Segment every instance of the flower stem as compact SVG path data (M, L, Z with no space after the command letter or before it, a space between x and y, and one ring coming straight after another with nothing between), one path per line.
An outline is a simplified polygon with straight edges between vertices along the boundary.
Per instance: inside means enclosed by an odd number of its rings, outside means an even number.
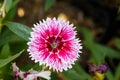
M5 8L7 0L4 0L2 7L0 9L0 17L4 18L5 16Z

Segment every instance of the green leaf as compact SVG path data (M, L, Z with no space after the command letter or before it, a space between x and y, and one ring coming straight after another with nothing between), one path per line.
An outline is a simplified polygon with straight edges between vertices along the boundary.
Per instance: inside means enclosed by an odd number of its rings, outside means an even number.
M9 21L13 19L16 13L17 6L16 8L16 6L19 1L20 0L13 0L15 1L11 0L7 0L7 1L9 5L5 5L9 8L5 8L7 9L7 13L4 19L4 20Z
M10 52L10 49L9 44L5 44L2 49L0 56L0 59L3 59L8 57Z
M0 23L2 23L3 19L3 18L0 17Z
M108 80L114 80L114 78L113 74L109 71L105 74L107 79Z
M84 38L84 41L83 41L87 48L91 51L92 55L91 54L91 59L94 63L99 64L104 62L105 55L102 49L102 47L98 47L94 41L94 40L93 36L89 30L83 27L80 28Z
M20 41L16 42L12 42L10 45L10 47L12 54L14 54L18 52L23 49L27 49L28 47L26 43L26 41Z
M16 11L16 7L14 7L10 9L7 13L5 17L3 23L6 19L6 21L10 21L15 17Z
M81 27L80 26L80 31L81 31L84 38L84 39L88 45L92 45L93 44L94 38L92 34L87 28Z
M39 65L39 63L31 63L24 65L24 67L20 68L24 71L27 71L31 69L32 68L34 70L41 71L43 67L42 65Z
M12 8L16 6L18 4L19 0L14 0L11 7Z
M91 59L94 63L99 64L103 63L105 59L106 56L110 58L120 58L120 53L119 52L112 49L108 47L98 44L95 42L94 41L93 35L91 33L88 29L81 27L83 28L80 28L84 38L84 41L83 41L86 46L91 52L92 56L91 54Z
M54 4L56 0L46 0L45 3L45 11L46 11Z
M3 2L4 1L0 0L0 8L2 6Z
M102 50L100 50L103 54L104 52L104 55L110 58L118 58L119 60L120 56L120 53L117 51L108 47L98 44L95 45L100 49Z
M13 0L15 1L11 0L7 0L5 9L6 11L6 13L12 8L16 6L18 4L19 0Z
M17 23L13 22L5 22L4 24L13 32L24 39L28 41L29 41L30 33L32 30L32 29L22 24Z
M6 29L2 34L1 32L0 39L0 46L1 46L7 43L12 42L19 41L23 41L23 39L19 37L12 32L8 29ZM9 36L8 37L8 35L9 35Z
M17 54L6 59L0 59L0 68L4 67L6 65L18 57L22 54L24 50L21 51L21 52Z
M120 78L120 64L119 64L116 70L115 75L115 80L119 80Z
M97 53L96 57L100 59L97 60L100 60L101 63L104 62L105 57L114 58L118 58L119 60L120 56L120 53L117 51L111 48L107 47L103 45L97 44L96 42L94 49L93 49L95 54L95 51ZM99 54L99 55L98 56L98 54Z
M12 0L7 0L5 10L6 8L6 14L10 9L12 4Z
M51 80L60 80L60 78L58 76L57 72L52 72L50 78L51 76ZM44 80L43 78L42 80Z
M120 49L120 39L117 38L115 41L115 44L118 49Z
M68 80L85 80L89 78L90 76L84 71L82 67L81 67L77 64L75 64L72 69L68 70L69 71L64 71L63 73L66 77ZM71 76L70 77L70 75L71 75Z
M102 48L103 47L97 46L95 43L93 46L91 45L93 47L89 47L90 50L92 54L91 59L93 59L93 60L96 64L100 64L104 62L105 56L105 54Z
M77 63L76 62L74 66L73 64L73 69L85 79L89 78L90 77L88 73L87 75L87 71L86 73L83 68Z
M81 76L81 75L76 72L76 71L72 69L70 70L66 71L68 72L63 72L67 79L68 80L81 80L79 79L84 80Z
M92 55L91 60L92 58L94 62L99 64L104 63L105 57L108 57L112 59L113 58L118 58L119 60L120 56L120 53L117 51L108 47L95 43L93 46L89 47L88 47L92 53Z
M1 17L0 20L0 34L3 26L2 22L3 20Z

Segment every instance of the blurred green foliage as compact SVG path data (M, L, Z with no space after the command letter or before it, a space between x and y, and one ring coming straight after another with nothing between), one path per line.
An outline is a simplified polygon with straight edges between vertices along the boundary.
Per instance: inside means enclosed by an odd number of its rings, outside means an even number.
M106 63L105 62L105 58L109 58L110 61L114 59L120 59L120 51L119 50L115 50L106 46L104 46L95 42L94 39L94 38L89 30L83 27L80 28L83 36L84 38L83 44L84 42L84 44L91 52L90 60L95 63L98 64ZM110 70L107 72L105 78L106 76L107 80L119 80L120 78L120 63L119 65L115 67L115 76L113 72L110 71L112 70ZM116 46L119 48L118 44L119 45L120 45L119 41L120 39L116 39ZM108 66L111 67L111 66L112 65Z
M46 11L57 1L55 0L45 0L45 8L44 6L45 10Z

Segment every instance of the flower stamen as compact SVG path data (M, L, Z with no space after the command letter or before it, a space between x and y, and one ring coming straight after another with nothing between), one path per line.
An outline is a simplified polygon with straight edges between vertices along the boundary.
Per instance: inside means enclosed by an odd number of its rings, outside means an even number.
M51 45L52 49L58 48L57 47L57 43L55 42L54 41Z

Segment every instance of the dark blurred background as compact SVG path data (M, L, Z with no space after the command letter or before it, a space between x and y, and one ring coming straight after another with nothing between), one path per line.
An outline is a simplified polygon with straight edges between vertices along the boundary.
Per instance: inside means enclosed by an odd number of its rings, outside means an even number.
M45 2L45 0L28 0L30 1L24 0L20 0L19 4L18 2L18 7L17 14L18 14L15 19L16 21L21 22L27 24L27 25L32 27L34 23L35 23L39 20L43 19L47 17L60 17L64 19L69 20L73 23L77 25L80 24L87 27L88 28L93 32L95 36L95 40L100 43L105 44L109 44L109 43L114 37L119 36L120 36L120 25L119 14L120 0L56 0L54 4L53 4L46 12L44 8ZM111 43L110 44L111 46Z

